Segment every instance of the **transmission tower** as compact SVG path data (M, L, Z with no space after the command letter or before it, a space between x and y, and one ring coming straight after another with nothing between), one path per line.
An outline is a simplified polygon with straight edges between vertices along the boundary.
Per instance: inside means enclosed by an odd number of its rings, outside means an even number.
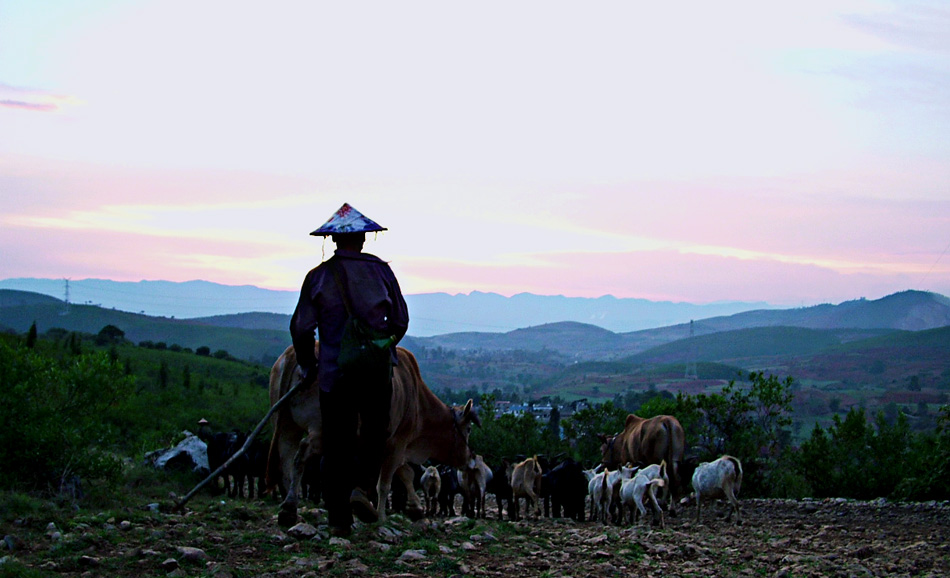
M687 346L687 357L685 373L685 379L698 379L698 374L696 362L696 358L694 332L694 323L692 319L689 325L689 338Z
M65 279L64 280L65 287L64 292L64 304L63 309L60 314L66 316L64 315L69 315L70 311L69 285L69 278Z

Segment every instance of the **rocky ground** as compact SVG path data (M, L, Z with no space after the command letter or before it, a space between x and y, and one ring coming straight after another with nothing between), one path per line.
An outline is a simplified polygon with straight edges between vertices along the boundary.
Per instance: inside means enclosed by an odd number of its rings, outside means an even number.
M145 504L109 512L60 514L38 512L1 521L0 576L194 576L235 577L386 576L515 576L520 577L603 576L766 576L770 577L853 576L950 576L950 503L896 504L891 502L742 500L744 524L740 526L727 523L705 509L703 524L695 524L693 510L668 521L662 530L645 523L634 528L548 519L517 522L457 518L410 521L399 514L383 524L359 525L348 539L328 538L322 509L304 509L301 524L289 530L277 527L275 502L220 500L211 497L194 499L183 514L173 512L166 504Z

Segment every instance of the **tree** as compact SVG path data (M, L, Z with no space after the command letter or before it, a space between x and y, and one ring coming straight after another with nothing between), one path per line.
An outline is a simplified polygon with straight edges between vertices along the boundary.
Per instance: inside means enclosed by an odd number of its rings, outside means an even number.
M28 332L26 343L26 347L29 349L33 349L37 340L37 331L36 322L34 321L31 326Z
M674 415L681 422L687 435L687 445L700 461L710 461L724 454L732 455L742 460L744 473L743 492L753 495L767 495L769 479L778 468L779 457L792 438L788 427L791 423L792 378L781 379L758 372L751 372L747 385L730 381L719 394L679 395L673 400L654 398L642 406L638 415L645 417L662 414Z
M576 412L568 419L563 421L564 435L571 446L574 459L587 464L600 463L601 455L599 434L613 434L622 431L628 411L616 406L611 400L601 404L592 406Z
M125 339L125 332L115 326L110 324L103 327L96 336L95 342L97 345L116 344L123 342Z
M163 390L167 388L169 380L169 369L167 363L163 360L160 365L159 369L158 378L159 387Z
M908 391L921 391L920 379L919 375L913 375L910 379L908 387Z
M880 411L871 424L862 408L852 408L843 419L837 415L833 416L833 425L826 431L816 425L809 440L802 443L799 454L799 468L816 497L844 497L862 499L893 496L906 478L918 478L926 469L914 464L924 454L934 453L911 451L918 442L910 431L906 415L901 412L891 424ZM908 485L906 493L913 493Z
M837 397L833 397L829 400L828 405L829 409L832 413L836 414L840 411L841 407L841 398Z
M79 355L82 353L81 338L76 332L71 332L68 339L67 346L70 353L74 355Z
M493 411L486 410L480 412L481 427L473 429L470 438L470 445L492 465L503 458L510 460L523 456L559 453L562 449L559 444L553 442L547 432L546 424L539 422L530 412L521 415L505 414L495 417ZM493 408L495 399L491 394L483 394L480 399L480 408Z
M548 433L555 441L560 440L561 428L561 414L558 405L552 403L552 408L548 422Z

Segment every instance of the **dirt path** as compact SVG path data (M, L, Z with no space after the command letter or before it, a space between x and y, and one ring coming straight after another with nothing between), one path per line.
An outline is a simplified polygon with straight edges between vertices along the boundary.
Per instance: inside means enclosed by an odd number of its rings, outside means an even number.
M32 569L42 576L212 576L216 578L348 576L503 576L507 577L670 576L816 577L821 576L950 576L950 503L896 504L884 502L742 500L744 524L739 527L716 518L711 510L704 511L704 524L696 525L693 510L667 522L666 529L654 529L645 523L635 528L547 519L515 523L461 518L412 521L396 515L386 524L359 526L349 539L327 538L321 509L303 510L304 524L288 532L277 526L275 504L196 499L187 513L180 515L144 506L116 513L80 514L51 525L39 517L20 519L5 525L0 577L24 575ZM5 573L19 567L23 573Z

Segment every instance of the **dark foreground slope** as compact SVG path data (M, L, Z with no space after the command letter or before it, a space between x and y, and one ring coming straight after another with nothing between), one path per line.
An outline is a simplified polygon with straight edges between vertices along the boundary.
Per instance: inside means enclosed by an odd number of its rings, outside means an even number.
M198 497L183 514L151 510L145 502L129 508L103 512L83 512L65 517L46 512L2 522L1 530L15 549L4 553L0 574L39 576L213 576L217 577L410 576L584 577L621 576L770 576L793 577L848 576L950 576L950 507L947 503L897 504L887 502L742 500L744 525L727 524L707 511L701 524L695 523L692 512L669 520L664 530L644 524L633 528L547 519L518 522L461 518L424 520L413 524L398 514L382 525L358 526L351 539L327 538L323 509L304 509L304 519L311 524L310 533L300 534L276 526L276 502L241 502Z

